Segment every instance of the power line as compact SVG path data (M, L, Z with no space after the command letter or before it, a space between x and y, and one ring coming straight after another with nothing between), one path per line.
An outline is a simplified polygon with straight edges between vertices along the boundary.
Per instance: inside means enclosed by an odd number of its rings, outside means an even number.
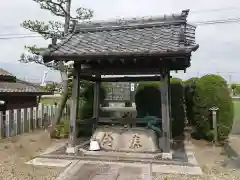
M228 7L224 8L216 8L212 9L198 10L191 10L190 13L193 14L191 13L196 14L200 13L213 12L219 12L223 11L236 10L240 10L240 7Z
M23 35L25 36L11 37L0 37L0 40L6 40L15 39L19 39L32 38L39 38L43 36L37 35L33 36L29 35Z
M228 23L232 23L239 22L240 20L240 18L228 18L230 19L217 20L203 21L196 22L195 24L200 25L204 25L217 24Z
M36 35L39 33L7 33L9 34L5 33L7 34L0 34L0 38L2 36L18 36L21 35L19 36L26 35Z

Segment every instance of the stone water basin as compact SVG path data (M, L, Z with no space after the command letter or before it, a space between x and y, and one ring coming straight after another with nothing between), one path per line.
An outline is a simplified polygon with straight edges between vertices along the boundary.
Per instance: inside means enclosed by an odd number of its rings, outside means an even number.
M159 141L157 137L155 132L153 130L143 127L124 128L121 126L117 127L111 126L113 127L98 127L93 134L91 139L93 140L97 140L100 146L101 151L102 150L109 151L114 151L133 152L137 152L141 153L148 152L159 152Z

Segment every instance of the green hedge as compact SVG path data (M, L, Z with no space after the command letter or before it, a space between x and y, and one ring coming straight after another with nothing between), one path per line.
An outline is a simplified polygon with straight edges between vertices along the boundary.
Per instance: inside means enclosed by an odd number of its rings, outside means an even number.
M91 117L93 116L93 112L94 96L94 83L90 83L86 84L84 89L82 93L81 94L81 98L82 96L83 103L80 108L80 119L92 118ZM100 104L103 104L106 96L106 92L104 86L100 86Z
M83 102L80 107L79 111L80 116L80 120L77 123L78 132L78 136L87 136L92 134L92 128L94 123L97 123L93 120L89 119L93 117L94 93L94 83L86 83L84 87L84 89L81 94L81 98ZM106 96L106 91L104 86L102 84L100 87L100 104L103 104ZM100 113L101 115L101 110Z
M161 99L160 88L161 86L159 82L140 82L137 89L135 96L135 101L137 113L138 117L152 116L161 117ZM171 83L169 87L170 88L171 102L171 116L173 121L172 122L172 135L175 136L181 135L183 133L184 127L185 116L184 111L184 98L183 87L181 79L176 78L172 78Z
M161 117L161 100L160 87L160 83L156 82L140 82L136 91L135 96L135 101L137 113L137 117L153 116L160 117Z
M171 98L170 96L171 102L171 116L173 121L172 122L172 135L173 137L181 135L184 131L185 123L185 110L184 108L185 104L184 97L184 93L183 82L179 79L172 78L170 84L170 92Z
M226 81L222 77L218 75L205 75L196 82L196 87L194 97L194 122L196 126L196 134L199 138L203 138L209 140L213 140L213 133L211 113L210 113L209 109L214 106L218 107L219 109L217 116L218 136L219 140L223 140L227 137L231 130L233 122L233 104Z
M193 98L194 98L196 82L200 79L196 77L194 77L189 79L184 82L184 91L185 99L186 109L187 117L189 125L194 125L194 120L193 122L194 117L194 113L193 110L194 106L194 102Z

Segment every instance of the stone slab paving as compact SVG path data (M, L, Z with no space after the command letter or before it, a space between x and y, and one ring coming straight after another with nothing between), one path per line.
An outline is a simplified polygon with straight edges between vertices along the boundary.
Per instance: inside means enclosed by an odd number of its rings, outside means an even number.
M76 166L71 170L75 172L73 173L69 173L66 171L67 175L57 178L57 180L146 180L147 173L148 169L146 166L135 166L137 167L123 165L119 164L100 164L94 163L96 164L88 163L84 163L80 162L76 164Z
M132 163L128 163L104 162L106 163L100 162L80 161L74 166L76 167L71 168L70 171L65 171L65 174L69 174L67 175L63 175L61 176L65 178L59 178L56 180L148 180L151 173L152 174L158 174L173 173L177 174L198 175L203 174L197 169L189 169L188 167L174 166L168 166L152 165L148 164Z
M230 155L235 157L240 156L240 135L230 135L228 139L228 143L225 146L225 148Z
M80 167L78 171L71 177L71 180L78 180L82 179L91 180L115 180L117 177L117 172L115 171L111 172L111 171L119 167L108 165L102 165L100 166L96 164L82 164L84 165L80 165Z

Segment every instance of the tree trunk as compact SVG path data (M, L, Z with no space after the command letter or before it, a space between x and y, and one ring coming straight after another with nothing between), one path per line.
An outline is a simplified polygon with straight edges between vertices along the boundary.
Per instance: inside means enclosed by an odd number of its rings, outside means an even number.
M54 118L54 122L52 122L52 126L50 129L50 136L51 138L55 138L59 135L57 135L56 126L60 122L64 108L66 104L68 97L68 82L67 71L64 65L63 61L60 61L59 63L61 76L63 83L63 94L62 94L60 103L58 107L57 112ZM65 17L64 34L65 36L68 32L70 21L70 16L71 0L68 0L66 3L66 11L67 13Z

